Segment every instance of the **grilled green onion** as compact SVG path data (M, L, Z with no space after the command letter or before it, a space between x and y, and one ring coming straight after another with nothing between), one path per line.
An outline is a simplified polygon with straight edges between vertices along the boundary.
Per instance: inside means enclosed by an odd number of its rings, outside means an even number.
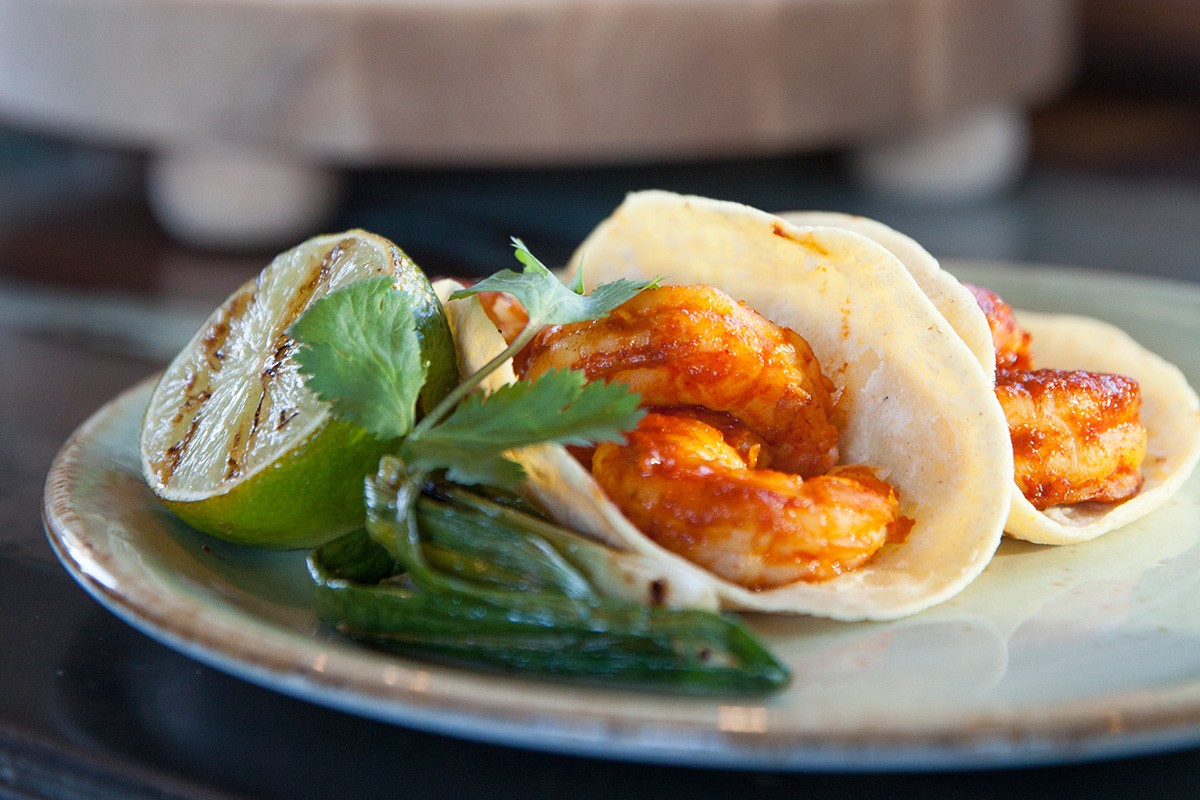
M587 562L600 563L599 555L608 548L524 512L455 488L442 488L443 501L418 494L418 481L402 475L394 466L367 483L368 528L315 549L309 558L321 615L349 635L384 648L478 666L587 681L660 688L693 693L765 693L787 684L789 673L735 617L703 610L655 607L604 596L588 576Z

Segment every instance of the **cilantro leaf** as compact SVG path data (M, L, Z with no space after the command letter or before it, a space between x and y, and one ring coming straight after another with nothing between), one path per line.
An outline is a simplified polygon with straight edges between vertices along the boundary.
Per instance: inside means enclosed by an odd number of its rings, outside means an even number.
M469 396L442 423L423 431L416 431L402 444L401 455L410 469L424 471L447 469L447 478L458 483L495 485L504 488L514 487L523 476L519 466L503 457L504 451L540 442L585 445L604 440L619 441L622 431L633 428L644 413L638 406L639 397L621 383L588 382L581 372L569 370L551 370L535 381L507 385L486 396L478 392Z
M345 286L316 301L287 330L301 345L294 356L308 386L318 397L331 403L336 416L355 423L379 438L390 439L407 434L414 426L416 402L428 370L421 358L415 318L404 293L392 290L393 278L381 275Z
M531 253L521 240L514 237L512 241L517 259L525 266L521 274L511 270L503 270L451 295L452 300L487 291L505 292L514 296L522 303L529 317L529 327L534 329L551 324L566 324L596 319L604 316L644 289L657 285L657 279L650 281L632 281L624 279L602 284L587 295L580 294L581 280L574 291L565 285Z

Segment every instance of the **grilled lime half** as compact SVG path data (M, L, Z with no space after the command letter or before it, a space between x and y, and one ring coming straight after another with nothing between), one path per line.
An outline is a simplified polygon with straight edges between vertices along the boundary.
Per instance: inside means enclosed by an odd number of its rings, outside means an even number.
M411 300L428 378L420 397L418 413L429 408L458 382L454 345L443 310L426 276L399 248L385 238L358 230L313 238L276 257L257 278L240 287L211 316L163 373L149 401L138 443L144 479L164 505L191 526L228 541L271 547L307 547L326 541L363 524L363 477L375 471L379 457L395 446L333 416L329 405L307 389L294 357L298 343L287 334L288 327L315 301L339 288L373 276L390 275Z

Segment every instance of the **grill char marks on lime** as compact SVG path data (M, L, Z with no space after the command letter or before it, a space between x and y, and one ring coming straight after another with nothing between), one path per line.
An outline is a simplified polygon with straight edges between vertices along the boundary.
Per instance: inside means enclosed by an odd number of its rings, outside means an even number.
M273 395L280 394L278 382L295 383L300 378L286 373L295 373L290 358L296 347L295 343L286 333L287 327L302 314L314 298L324 293L340 259L345 257L347 247L344 241L330 248L321 259L307 265L308 274L289 295L285 311L274 323L269 335L272 346L267 350L268 356L257 375L258 391L243 392L240 399L243 409L233 416L229 448L221 478L227 482L238 478L244 470L264 424L264 412L273 406ZM188 421L162 459L154 466L162 482L168 485L184 460L193 442L207 421L203 407L212 397L217 374L227 365L229 343L239 339L238 329L246 324L256 305L262 287L259 281L249 282L238 291L218 317L210 325L200 340L199 357L184 389L185 401L172 420L173 427ZM279 431L299 412L293 406L272 411L268 417L277 420L273 430Z
M194 368L189 374L187 383L183 390L184 401L171 419L171 428L177 428L187 419L189 424L166 451L163 458L153 466L163 484L169 484L184 457L191 442L200 428L204 418L203 407L212 396L212 374L222 368L225 357L225 349L236 321L242 317L253 303L256 295L256 286L252 283L248 283L237 292L223 311L209 326L201 340L201 352L203 359L203 368Z
M343 240L330 248L319 262L309 265L310 273L288 297L284 312L275 319L267 360L258 373L258 392L248 391L245 396L245 411L239 415L240 423L233 434L223 479L230 482L241 475L259 438L265 409L275 405L273 396L284 386L298 380L291 357L298 345L286 332L288 328L316 298L327 293L335 267L345 255L350 242ZM282 409L280 419L295 414L294 409ZM253 412L246 416L253 401ZM286 396L292 392L282 392Z
M375 471L381 456L395 446L334 415L331 404L310 387L290 328L321 299L356 282L386 275L394 291L410 305L420 330L419 357L428 363L434 401L459 382L454 345L440 302L424 274L390 241L363 230L313 237L273 258L257 278L234 290L165 369L149 399L138 442L141 470L148 485L164 506L191 527L228 541L272 547L310 547L362 526L362 477Z

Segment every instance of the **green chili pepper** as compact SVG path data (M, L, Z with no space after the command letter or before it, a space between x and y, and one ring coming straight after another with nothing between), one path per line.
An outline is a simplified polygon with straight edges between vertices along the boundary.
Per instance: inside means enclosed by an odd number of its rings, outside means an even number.
M576 564L607 548L524 512L452 487L440 489L445 501L421 497L415 488L425 476L404 476L395 463L368 484L368 528L315 549L308 559L322 616L353 637L402 652L492 668L582 680L699 693L764 693L787 684L789 673L735 617L705 611L654 607L603 597Z

